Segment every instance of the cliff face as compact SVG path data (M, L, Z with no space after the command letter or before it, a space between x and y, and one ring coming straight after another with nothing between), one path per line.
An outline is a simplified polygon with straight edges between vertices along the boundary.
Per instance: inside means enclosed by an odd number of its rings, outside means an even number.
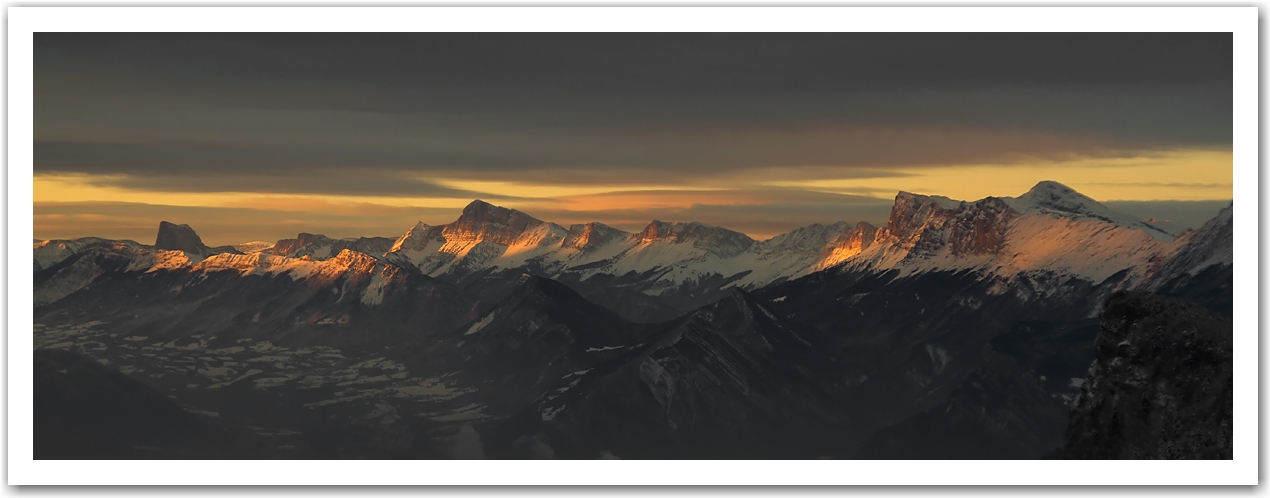
M895 244L918 255L933 255L945 247L949 248L953 256L963 256L998 253L1005 243L1007 229L1011 220L1018 214L999 198L988 198L974 202L960 202L937 196L927 196L901 192L896 198L886 229Z
M840 235L828 246L821 250L820 254L822 262L817 266L818 270L830 267L860 253L872 245L878 232L878 228L866 222L858 222L854 228L844 232Z
M1096 359L1073 407L1065 444L1054 456L1064 459L1232 459L1233 382L1232 377L1232 325L1229 319L1184 302L1147 293L1120 293L1114 294L1106 303L1096 344Z
M205 256L211 252L194 230L187 224L174 224L163 220L160 225L154 246L156 249L171 250L180 250L192 255Z

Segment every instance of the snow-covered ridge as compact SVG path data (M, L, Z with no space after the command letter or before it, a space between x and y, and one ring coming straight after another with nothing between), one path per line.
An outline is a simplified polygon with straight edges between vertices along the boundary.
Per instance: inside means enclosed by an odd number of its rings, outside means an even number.
M1148 278L1141 287L1151 290L1157 290L1175 279L1192 277L1211 267L1218 266L1233 266L1233 203L1198 229L1185 231L1164 251L1153 260L1149 272Z
M697 222L681 223L671 223L654 220L641 232L632 236L639 244L652 244L664 241L675 243L690 243L695 248L727 258L742 253L754 244L754 240L744 234L726 229Z
M233 248L245 254L267 250L275 247L276 243L261 241L251 241L232 245Z
M243 255L233 254L214 255L193 266L191 272L204 272L235 271L241 276L257 275L274 277L285 276L295 280L304 279L318 285L328 285L344 278L344 283L340 291L341 295L357 292L359 301L365 306L375 306L382 303L390 285L403 270L401 267L385 263L372 256L349 249L344 249L335 256L324 260L316 260L309 258L292 258L261 253Z
M34 272L46 272L42 283L35 287L33 297L34 305L39 306L55 302L90 284L108 271L134 272L147 272L185 267L203 258L198 254L189 254L184 251L159 249L128 240L113 240L92 237L70 240L48 240L33 244Z
M90 247L95 246L106 248L118 246L123 247L133 247L140 250L142 245L133 241L117 241L93 237L89 237L71 240L46 240L33 243L33 249L34 271L37 272L61 262L73 255L81 252Z
M630 233L596 222L572 225L567 229L554 223L542 221L520 212L476 201L452 224L433 226L420 223L401 236L385 256L388 261L415 266L431 276L461 280L467 275L488 270L532 270L537 274L554 278L568 276L584 280L599 275L639 275L647 285L645 292L655 294L716 277L731 281L727 285L753 288L816 271L854 255L871 243L877 228L867 224L812 225L765 241L756 241L742 233L698 222L668 222L654 219L642 231Z
M596 222L584 224L575 224L570 226L568 234L562 243L562 247L579 251L587 251L602 247L614 241L632 235L627 232Z
M373 274L385 278L395 275L403 268L382 263L372 255L346 248L331 257L321 260L309 256L291 257L271 254L268 249L277 246L264 243L251 243L254 250L245 254L235 248L234 252L216 252L219 248L208 248L197 241L197 236L191 229L181 234L190 251L164 249L128 240L112 240L92 237L70 240L47 240L32 244L34 272L46 272L42 283L37 285L34 293L36 306L52 303L88 286L108 272L137 273L151 273L161 271L184 271L194 273L206 273L222 271L235 271L242 275L287 275L294 279L335 279L346 275L363 274L372 285L364 292L382 292L383 283L376 289ZM171 242L171 227L184 227L168 223L167 241ZM364 299L365 304L376 304L373 298ZM345 239L352 242L364 239Z
M487 241L506 246L517 243L519 238L528 230L541 226L545 223L519 211L492 205L480 200L476 200L465 207L460 218L453 223L444 226L442 234L449 241Z
M1053 181L1042 181L1026 193L1016 198L1001 198L1014 210L1021 213L1038 213L1079 220L1093 220L1107 222L1118 226L1142 230L1158 240L1172 241L1177 235L1135 217L1114 211L1069 187Z
M752 289L832 268L878 271L898 269L901 274L970 269L1005 277L1028 271L1054 272L1097 282L1128 269L1130 282L1161 266L1160 260L1201 235L1190 233L1171 243L1172 234L1110 209L1060 184L1046 181L1017 198L991 197L971 202L904 192L897 194L887 225L879 228L866 223L814 224L759 242L741 233L697 222L653 221L639 232L629 233L597 222L563 226L478 200L469 204L455 222L443 225L417 224L395 240L384 238L336 239L302 233L295 239L284 239L268 249L245 244L231 253L203 255L159 250L133 242L90 239L36 242L34 264L37 272L84 251L109 252L129 259L128 271L187 268L191 271L236 270L244 274L286 274L298 279L350 271L383 271L384 265L415 268L428 275L458 282L470 275L507 271L583 281L603 275L616 278L654 296L710 282L712 286ZM368 305L383 297L366 297Z
M352 271L365 273L378 264L377 259L362 253L346 249L334 257L323 260L316 260L309 258L294 258L263 253L245 254L220 254L211 256L192 266L190 271L199 272L235 271L243 275L274 275L287 274L294 279L307 278L313 276L335 276Z
M843 262L849 268L871 270L899 269L903 275L938 270L980 270L988 274L1009 277L1022 272L1045 270L1097 282L1126 270L1130 271L1127 280L1131 282L1144 277L1151 260L1169 249L1174 235L1131 216L1116 212L1057 182L1043 181L1018 198L990 197L972 202L901 192L897 197L887 226L878 231L874 246Z
M299 233L295 239L282 239L266 250L270 254L297 258L307 256L314 259L323 259L337 255L345 249L349 249L377 257L390 250L394 243L394 239L386 237L369 237L334 239L321 234Z

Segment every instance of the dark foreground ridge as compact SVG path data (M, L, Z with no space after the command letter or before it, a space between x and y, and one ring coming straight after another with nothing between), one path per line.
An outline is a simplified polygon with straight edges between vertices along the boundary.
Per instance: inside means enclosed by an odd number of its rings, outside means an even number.
M222 458L230 456L223 434L202 419L186 411L164 395L131 379L117 370L100 364L88 357L67 351L45 349L34 352L34 435L35 459L79 459Z
M1226 318L1184 302L1147 293L1115 293L1107 302L1096 345L1097 357L1073 409L1065 445L1055 455L1065 459L1232 459L1233 382L1232 377L1232 323Z

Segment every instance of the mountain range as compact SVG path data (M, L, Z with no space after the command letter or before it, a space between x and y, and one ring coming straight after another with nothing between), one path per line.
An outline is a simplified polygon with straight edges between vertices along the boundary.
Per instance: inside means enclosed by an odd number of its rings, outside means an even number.
M1177 234L1115 211L1059 183L1045 181L1020 196L965 201L899 192L885 227L859 223L813 224L760 242L736 231L695 222L653 221L634 234L596 222L563 226L477 200L449 225L416 224L400 236L338 239L306 233L276 242L207 247L189 226L162 222L154 245L96 238L39 241L34 244L36 348L72 351L107 366L168 397L219 431L243 439L234 447L260 458L1039 458L1062 446L1069 413L1093 364L1103 302L1119 291L1145 291L1192 303L1220 316L1232 315L1232 211L1229 207L1201 228ZM119 454L135 455L139 444L123 442Z

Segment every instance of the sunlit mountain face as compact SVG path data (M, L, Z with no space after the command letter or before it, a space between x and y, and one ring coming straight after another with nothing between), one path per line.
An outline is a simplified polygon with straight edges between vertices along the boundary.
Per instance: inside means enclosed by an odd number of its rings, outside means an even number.
M38 34L35 40L35 231L33 238L36 458L316 458L813 459L1230 458L1232 294L1231 38L1229 34L849 34L497 34Z

